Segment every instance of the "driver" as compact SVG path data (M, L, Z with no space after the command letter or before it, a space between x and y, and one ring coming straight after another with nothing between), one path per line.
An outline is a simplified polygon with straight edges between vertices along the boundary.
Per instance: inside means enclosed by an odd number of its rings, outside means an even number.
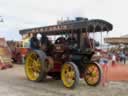
M34 49L39 49L40 48L39 44L39 40L37 38L37 34L35 33L33 33L31 38L30 41L30 48L36 50Z
M82 45L81 46L82 50L85 50L87 48L91 48L91 44L90 39L87 35L87 33L83 33L82 37L83 35L82 40Z
M78 47L77 46L77 41L74 35L70 35L67 39L68 46L74 48Z
M45 34L41 33L39 34L41 34L40 45L41 49L45 51L47 51L49 44L50 46L50 41L49 41L47 36Z

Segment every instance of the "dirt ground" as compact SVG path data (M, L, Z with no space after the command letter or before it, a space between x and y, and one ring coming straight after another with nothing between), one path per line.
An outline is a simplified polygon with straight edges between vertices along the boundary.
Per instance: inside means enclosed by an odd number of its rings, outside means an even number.
M91 87L87 85L86 84L83 80L81 80L79 85L74 89L69 89L65 88L60 80L53 80L49 79L46 81L41 83L37 83L29 81L27 79L24 72L24 66L22 65L14 65L14 67L9 69L4 70L0 70L0 96L128 96L128 81L116 82L110 82L105 86L100 85L96 87Z

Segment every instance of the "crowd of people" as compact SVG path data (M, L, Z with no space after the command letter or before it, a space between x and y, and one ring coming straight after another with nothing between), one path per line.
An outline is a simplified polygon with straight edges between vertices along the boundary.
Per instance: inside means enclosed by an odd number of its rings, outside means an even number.
M115 63L120 64L126 64L127 58L128 60L128 55L126 50L124 47L123 49L115 50L110 50L106 52L101 52L102 55L101 56L100 63L108 63L110 60L113 65Z
M127 52L125 48L121 48L118 50L112 51L110 54L110 56L113 56L111 57L115 56L116 61L121 63L126 64L126 61L128 56Z

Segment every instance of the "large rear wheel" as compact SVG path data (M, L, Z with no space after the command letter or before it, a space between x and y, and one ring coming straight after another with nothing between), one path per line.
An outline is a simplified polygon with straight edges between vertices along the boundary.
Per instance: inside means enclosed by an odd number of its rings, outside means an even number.
M93 63L91 64L87 64L85 70L84 75L84 79L87 84L91 86L95 86L99 84L101 80L102 74L102 69L97 63Z
M39 82L45 79L46 75L45 66L45 60L46 56L44 52L39 50L35 50L30 52L29 52L26 58L25 67L25 71L26 75L29 80Z
M77 86L79 82L79 72L77 67L74 63L70 62L65 63L62 67L61 74L61 80L62 80L65 87L69 88L73 88Z

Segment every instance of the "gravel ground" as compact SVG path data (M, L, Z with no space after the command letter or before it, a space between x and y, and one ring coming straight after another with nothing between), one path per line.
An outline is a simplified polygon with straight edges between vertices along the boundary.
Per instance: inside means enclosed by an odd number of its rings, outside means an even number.
M10 69L2 70L0 70L0 96L128 96L128 82L124 81L120 82L109 82L106 86L102 86L100 85L96 87L93 87L87 86L83 80L81 80L79 86L78 84L77 88L70 90L72 89L69 89L65 88L60 80L52 80L48 79L48 80L42 83L38 83L32 82L27 80L25 75L24 73L24 69L23 65L14 65L14 67Z

